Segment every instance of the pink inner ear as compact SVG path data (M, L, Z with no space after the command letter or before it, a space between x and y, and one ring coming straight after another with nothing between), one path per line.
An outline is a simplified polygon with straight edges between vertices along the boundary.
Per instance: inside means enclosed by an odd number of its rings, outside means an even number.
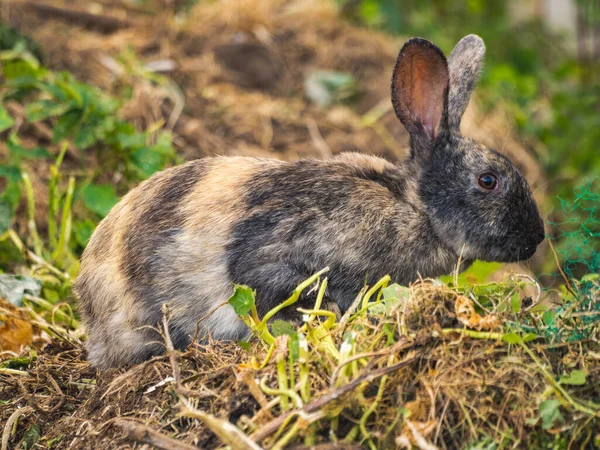
M423 126L427 133L432 139L436 137L438 131L438 127L442 118L445 97L445 93L448 83L448 73L445 62L439 58L437 54L433 55L428 54L432 50L418 53L412 56L412 61L410 74L412 87L411 92L411 101L414 108L414 113Z
M449 77L446 60L438 49L432 46L420 45L415 45L405 49L397 66L394 79L396 96L394 100L397 106L397 113L400 119L410 132L415 132L420 126L432 140L439 134L439 127L443 114Z

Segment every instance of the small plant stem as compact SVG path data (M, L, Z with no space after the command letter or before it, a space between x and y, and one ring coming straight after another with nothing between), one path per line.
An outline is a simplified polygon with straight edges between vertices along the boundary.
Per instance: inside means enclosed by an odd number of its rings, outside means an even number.
M181 415L198 419L205 425L227 445L234 450L262 450L261 447L249 438L236 426L227 420L220 419L210 414L204 412L193 407L191 403L180 395L180 400L183 405Z
M260 383L260 387L265 394L273 396L279 396L283 399L283 396L289 397L293 401L297 408L302 408L303 403L300 397L297 393L290 389L274 389L267 386L266 382L266 378L263 378Z
M389 275L387 275L380 280L371 288L367 292L363 298L362 302L361 311L366 309L370 299L373 295L377 291L386 287L391 279Z
M64 254L67 252L71 234L72 219L71 210L72 200L75 187L75 179L72 175L69 179L67 190L63 206L61 224L59 240L55 251L54 260L60 263Z
M282 436L280 440L275 443L271 448L271 450L280 450L284 449L287 445L296 435L300 429L300 419L298 419L288 431L285 435Z
M275 343L273 343L269 348L269 349L265 358L263 362L260 364L259 369L264 369L270 360L271 357L275 349Z
M279 428L274 434L272 440L273 441L277 441L292 420L300 414L298 413L290 413L288 417L283 422Z
M48 232L51 251L55 253L58 243L58 239L57 220L60 197L58 190L58 182L60 174L60 166L69 144L65 142L62 146L58 156L56 159L55 164L50 167L51 175L49 182L49 189Z
M308 344L306 338L303 333L298 333L299 337L299 356L298 360L299 364L299 374L300 394L304 402L307 403L311 400L310 386L310 371L308 362L310 358L308 352Z
M304 444L306 447L310 447L315 445L316 443L316 436L318 429L315 425L314 423L310 425L309 430L305 437Z
M42 256L43 248L42 242L38 233L35 218L35 205L34 194L31 180L27 172L22 172L22 178L27 198L28 226L28 230L32 238L33 242L34 251L37 255Z
M289 386L296 386L295 377L294 362L292 352L290 348L288 360L289 374Z
M285 301L279 305L269 311L263 318L261 323L265 324L275 315L282 309L293 304L297 302L302 292L316 281L317 281L320 276L330 270L328 267L318 272L305 281L300 284L293 292L291 296Z
M371 439L368 431L366 427L366 423L371 414L374 412L382 398L386 382L389 377L388 375L384 375L381 379L376 397L373 401L369 407L364 413L361 418L359 423L361 432L363 436L363 441L368 440L370 448L374 450L377 450L377 448ZM393 355L390 355L388 359L388 363L391 364L393 360Z
M355 425L346 435L343 440L346 443L354 443L360 432L359 426Z
M316 316L324 316L328 318L321 326L327 330L331 329L335 323L337 317L335 313L331 311L325 310L311 310L300 308L298 308L298 311L304 314L310 315L314 318Z
M70 278L69 274L63 272L58 269L33 252L26 248L24 244L21 240L17 234L12 228L7 231L8 238L9 237L13 243L22 254L26 258L28 258L35 263L45 267L52 272L57 275L60 279L65 280L69 280Z
M455 333L477 339L501 340L504 334L496 332L484 332L466 329L452 328L448 329L443 329L440 331L444 334L450 334Z
M29 295L24 295L24 299L33 303L44 310L48 311L52 313L53 318L56 316L59 320L63 320L73 329L79 328L80 324L74 317L73 311L68 303L63 303L55 305L42 298ZM68 308L71 314L67 314L59 309L63 306Z
M260 321L257 310L255 305L253 305L251 310L252 316L252 320L253 320L255 324L260 324Z
M320 310L322 303L326 290L328 284L328 280L326 276L322 281L316 300L315 305L313 310ZM306 330L308 324L314 321L315 315L311 315L305 322L305 323L301 329Z
M280 353L277 358L277 374L279 389L282 392L287 392L289 389L288 385L288 381L285 358ZM282 412L289 410L289 405L288 398L287 394L280 394L280 405Z
M153 448L165 450L196 450L198 447L183 443L160 433L147 426L137 423L131 420L118 419L114 423L123 429L129 438L143 445L142 448L146 448L149 444Z

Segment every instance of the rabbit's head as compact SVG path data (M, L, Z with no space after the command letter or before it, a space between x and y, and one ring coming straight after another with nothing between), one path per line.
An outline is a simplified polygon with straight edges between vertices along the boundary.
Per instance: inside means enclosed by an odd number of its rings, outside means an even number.
M497 152L461 135L460 122L478 78L485 52L485 45L479 36L469 35L459 42L447 61L441 50L427 40L416 38L409 40L400 51L393 73L392 86L392 101L396 114L411 135L411 162L417 179L418 193L427 210L431 224L440 240L464 259L509 262L529 259L544 238L544 227L528 183L508 159Z

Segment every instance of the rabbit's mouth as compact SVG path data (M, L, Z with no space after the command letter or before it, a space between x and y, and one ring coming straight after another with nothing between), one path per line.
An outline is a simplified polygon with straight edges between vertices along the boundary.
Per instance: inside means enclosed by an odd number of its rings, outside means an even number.
M533 257L537 250L538 245L536 244L515 248L508 245L494 248L490 248L484 260L489 262L493 262L514 263L528 260Z

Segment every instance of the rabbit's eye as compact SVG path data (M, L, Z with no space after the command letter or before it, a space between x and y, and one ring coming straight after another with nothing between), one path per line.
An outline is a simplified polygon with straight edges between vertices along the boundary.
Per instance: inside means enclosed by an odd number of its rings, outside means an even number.
M481 188L485 190L491 191L497 188L499 183L497 176L491 173L486 173L481 175L480 175L478 179L478 183Z

